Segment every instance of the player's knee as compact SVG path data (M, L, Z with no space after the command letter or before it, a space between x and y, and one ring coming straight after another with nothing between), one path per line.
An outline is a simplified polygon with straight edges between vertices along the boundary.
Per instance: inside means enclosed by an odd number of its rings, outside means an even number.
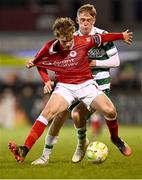
M111 107L107 107L105 111L105 117L108 119L115 119L117 117L117 113L115 107L113 106L109 106Z
M79 112L75 111L72 111L71 114L72 119L74 120L78 120L79 118Z
M57 111L53 108L49 108L46 110L47 109L43 110L42 114L45 118L46 117L47 120L49 121L55 117L57 113Z

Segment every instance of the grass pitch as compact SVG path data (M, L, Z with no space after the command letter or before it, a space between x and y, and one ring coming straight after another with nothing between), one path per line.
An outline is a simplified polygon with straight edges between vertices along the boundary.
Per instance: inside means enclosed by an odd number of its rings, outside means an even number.
M41 155L44 142L44 139L46 132L43 135L34 146L28 155L24 163L18 164L14 159L12 155L7 148L7 144L9 140L14 140L19 144L23 144L24 140L27 135L29 131L30 127L27 127L17 129L0 129L0 178L21 179L76 179L131 179L142 178L142 173L141 169L142 163L142 158L141 154L142 150L141 139L142 139L142 135L141 131L142 127L120 127L120 135L129 143L133 150L133 155L129 157L124 157L110 141L108 132L106 128L103 130L102 134L97 137L97 140L103 142L107 145L109 150L109 154L107 159L104 163L98 164L94 164L88 161L86 157L84 158L82 162L75 164L71 162L71 159L76 146L76 135L73 126L68 126L63 127L60 133L60 137L58 143L54 146L50 160L50 164L39 166L34 166L30 163ZM88 136L91 142L93 138L89 129Z

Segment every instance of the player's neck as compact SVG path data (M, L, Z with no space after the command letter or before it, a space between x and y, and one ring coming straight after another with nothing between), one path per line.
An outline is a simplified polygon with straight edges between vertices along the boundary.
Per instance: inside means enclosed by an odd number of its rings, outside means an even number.
M70 48L69 49L65 49L59 42L58 44L58 51L67 50L72 50L72 49L74 45L74 39L73 42Z

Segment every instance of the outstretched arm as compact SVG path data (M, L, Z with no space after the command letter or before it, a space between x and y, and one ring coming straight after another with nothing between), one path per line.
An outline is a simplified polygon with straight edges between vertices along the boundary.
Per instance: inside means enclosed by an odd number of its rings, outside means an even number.
M122 33L124 38L124 40L127 44L131 44L132 42L133 35L132 37L133 33L134 32L129 32L129 30L127 30Z
M100 43L106 42L110 42L118 40L124 40L127 44L131 44L132 42L132 38L133 38L132 34L134 33L130 32L128 31L130 30L127 30L121 33L114 33L102 34L98 34L94 35L94 40L96 45L99 46L102 44Z

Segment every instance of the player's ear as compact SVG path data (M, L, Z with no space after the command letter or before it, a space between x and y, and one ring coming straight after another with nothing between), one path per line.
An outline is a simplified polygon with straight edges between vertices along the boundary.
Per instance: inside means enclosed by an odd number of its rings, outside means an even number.
M78 25L78 17L76 17L76 22Z
M93 26L96 22L96 17L94 17L93 20Z

